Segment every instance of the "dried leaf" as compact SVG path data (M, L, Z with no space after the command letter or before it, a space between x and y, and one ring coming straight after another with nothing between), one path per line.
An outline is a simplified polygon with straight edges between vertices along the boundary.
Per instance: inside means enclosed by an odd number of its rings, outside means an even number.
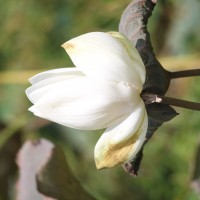
M44 167L42 168L38 174L37 179L38 187L39 191L47 195L55 198L59 200L95 200L94 198L85 191L79 182L74 176L71 171L66 161L66 159L64 153L60 147L56 146L49 152L48 160Z
M56 146L50 142L43 139L35 142L31 141L27 141L23 146L19 153L17 161L20 169L19 175L19 179L17 187L17 200L51 200L55 199L60 200L86 200L96 200L85 191L79 182L74 176L68 166L64 153L60 147ZM38 189L40 192L39 194Z
M169 121L174 118L174 117L178 115L178 114L173 108L168 105L162 104L158 104L154 103L146 106L146 110L147 109L149 123L146 137L147 139L151 138L151 137L156 130L165 122Z
M45 140L41 140L36 142L31 141L27 141L23 146L18 154L17 163L19 167L19 179L17 185L17 200L53 200L53 198L48 198L41 194L37 191L36 182L36 175L37 173L46 162L53 148L53 144Z

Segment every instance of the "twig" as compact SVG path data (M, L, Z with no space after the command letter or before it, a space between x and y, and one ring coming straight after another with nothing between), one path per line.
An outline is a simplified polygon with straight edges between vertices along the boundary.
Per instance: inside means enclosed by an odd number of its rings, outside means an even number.
M200 76L200 69L193 69L189 70L185 70L173 72L168 72L171 74L169 75L171 79L173 79L187 77Z
M157 103L170 105L179 107L193 110L197 110L200 111L200 103L193 102L180 99L169 97L164 96L150 93L144 93L140 95L142 96L141 97L147 105L153 103Z
M168 97L159 95L156 96L161 99L161 102L159 103L166 104L179 107L193 110L197 110L200 111L200 103L193 102L179 99L175 98Z

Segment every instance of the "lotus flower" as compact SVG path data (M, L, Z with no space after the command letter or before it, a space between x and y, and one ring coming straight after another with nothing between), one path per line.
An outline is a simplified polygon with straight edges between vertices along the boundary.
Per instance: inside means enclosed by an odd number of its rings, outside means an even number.
M97 169L113 167L117 165L132 161L140 149L145 140L148 122L147 115L144 103L140 96L145 79L145 68L140 56L137 51L123 35L117 32L111 32L107 33L99 32L93 32L82 35L70 40L62 45L70 57L76 67L50 70L36 75L29 80L32 86L27 89L26 93L29 99L34 105L28 109L35 115L49 120L65 126L83 130L89 130L106 129L95 146L94 155Z

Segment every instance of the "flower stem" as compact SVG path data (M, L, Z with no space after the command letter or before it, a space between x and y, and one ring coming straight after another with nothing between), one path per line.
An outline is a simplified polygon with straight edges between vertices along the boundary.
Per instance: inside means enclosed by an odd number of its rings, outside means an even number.
M166 104L179 107L193 110L197 110L200 111L200 103L193 102L179 99L170 97L162 96L163 95L158 95L150 93L145 93L141 94L141 97L145 103L145 104L158 103L162 104Z
M179 99L175 98L169 97L158 95L156 96L161 99L161 102L159 103L171 105L179 107L193 110L197 110L200 111L200 103L193 102Z
M200 69L193 69L191 70L185 70L173 72L169 72L171 80L172 79L178 78L189 77L196 76L200 76Z

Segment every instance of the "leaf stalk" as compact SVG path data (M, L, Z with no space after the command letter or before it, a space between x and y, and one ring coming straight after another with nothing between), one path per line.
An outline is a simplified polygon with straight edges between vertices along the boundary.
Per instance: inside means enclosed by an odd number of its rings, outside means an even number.
M150 93L143 93L142 95L141 93L141 98L144 100L145 104L157 103L170 105L179 107L192 110L200 111L200 103L188 101L171 97L164 96Z

